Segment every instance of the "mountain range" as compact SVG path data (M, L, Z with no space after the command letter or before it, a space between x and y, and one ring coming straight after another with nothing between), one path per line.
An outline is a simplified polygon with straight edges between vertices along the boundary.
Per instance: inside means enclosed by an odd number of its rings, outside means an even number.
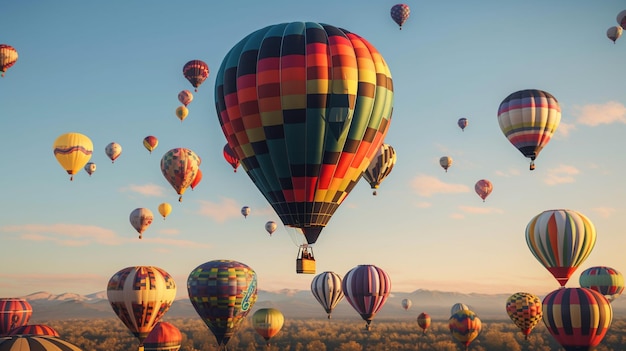
M421 289L407 293L392 293L383 307L376 316L376 319L415 319L419 313L426 312L434 319L448 320L451 306L459 302L466 304L483 320L505 320L509 318L505 310L506 301L511 294L488 294L448 292ZM37 292L22 297L31 304L33 311L30 323L53 320L78 319L112 318L116 317L108 301L106 291L102 291L86 295L72 293L54 294L46 292ZM256 304L253 309L271 307L279 309L287 318L296 319L326 318L326 312L314 297L309 290L298 290L284 289L276 291L259 290ZM187 297L176 299L167 313L168 318L195 318L199 317ZM343 319L359 317L344 297L332 312L332 318ZM626 316L626 300L618 298L612 304L615 317ZM413 305L406 311L401 306L401 301L406 298L410 299Z

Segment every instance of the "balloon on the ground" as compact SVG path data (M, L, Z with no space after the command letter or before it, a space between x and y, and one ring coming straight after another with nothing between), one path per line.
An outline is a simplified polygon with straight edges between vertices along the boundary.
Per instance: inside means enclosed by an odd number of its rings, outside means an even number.
M201 161L200 157L196 153L189 149L185 148L174 148L165 153L162 158L160 166L163 175L170 184L179 195L179 201L182 201L182 197L186 190L194 180L197 175Z
M142 235L145 231L151 225L154 218L153 214L151 210L147 208L135 208L130 214L129 219L132 226L139 234L139 239L142 239Z
M409 17L410 15L410 7L406 4L401 3L403 4L397 4L393 6L392 7L390 11L391 18L398 24L400 30L401 30L403 25Z
M342 288L342 278L337 273L330 271L326 271L319 274L314 277L311 282L311 291L313 295L327 313L329 320L331 317L331 313L338 303L345 297Z
M605 266L595 266L587 269L582 272L579 277L579 282L580 286L594 290L602 294L611 302L622 294L624 290L624 277L620 272L613 268Z
M526 339L535 326L542 320L542 303L540 298L530 293L522 292L518 292L508 297L505 308L507 313L516 326L521 330Z
M376 154L374 158L363 173L363 176L370 185L371 189L374 189L373 194L374 195L378 194L375 189L378 189L381 183L391 172L397 160L397 156L393 147L388 144L382 144Z
M82 134L72 132L60 135L55 141L53 145L53 150L55 157L60 165L70 176L70 180L73 180L73 175L77 174L87 163L91 158L93 151L93 144L90 138Z
M195 89L196 93L200 85L208 78L209 74L209 68L207 64L203 61L199 60L191 60L186 63L183 67L183 73L184 77L188 80Z
M144 347L143 351L176 351L180 349L182 342L182 334L177 327L170 323L161 321L157 323L150 333L144 341L143 346Z
M467 351L469 346L479 335L482 329L482 323L479 317L472 310L459 310L450 317L448 323L451 334L465 349Z
M270 346L270 339L279 333L284 323L284 316L278 309L272 308L261 308L255 312L252 316L252 325L256 332L266 341L266 345Z
M4 77L7 70L15 64L18 59L18 53L15 48L10 45L4 44L0 44L0 76Z
M27 300L20 298L0 298L0 336L6 335L13 329L28 324L29 321L32 314L32 307Z
M387 273L382 269L374 265L359 265L346 273L342 281L342 289L345 297L348 302L360 315L362 319L366 321L366 329L370 330L372 320L384 305L391 291L391 281Z
M122 152L122 148L121 145L115 142L110 142L105 148L105 152L108 158L112 159L112 163L114 163L116 159L120 156Z

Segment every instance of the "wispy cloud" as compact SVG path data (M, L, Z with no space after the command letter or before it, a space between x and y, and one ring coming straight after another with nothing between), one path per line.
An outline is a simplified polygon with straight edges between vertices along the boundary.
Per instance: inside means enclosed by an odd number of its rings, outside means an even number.
M572 131L576 129L576 125L572 123L568 123L561 121L554 135L555 138L559 138L561 137L565 138L568 137L571 132Z
M416 202L415 205L418 208L428 208L432 207L432 203L428 202Z
M598 215L598 216L603 218L607 218L613 215L616 211L616 209L615 208L603 207L597 207L592 209L592 211Z
M89 245L94 243L98 244L112 246L119 245L124 241L113 231L108 229L95 226L75 224L68 224L58 223L49 225L33 224L6 226L0 227L0 232L11 233L17 234L21 239L25 240L42 242L47 241L63 246L82 246Z
M574 106L574 115L577 116L577 122L584 125L592 126L596 126L603 124L621 123L626 124L626 106L616 101L610 101L603 104L592 104L581 106Z
M172 228L170 229L162 229L157 232L160 234L171 236L179 235L181 230Z
M446 183L437 178L433 176L421 175L417 175L411 182L411 186L414 191L419 195L425 197L429 197L435 194L442 193L448 194L455 193L463 193L471 191L468 186L461 184L456 184Z
M197 213L203 216L206 216L211 218L215 221L219 223L223 223L230 219L242 216L241 215L241 205L234 200L229 198L222 198L221 202L217 203L212 202L203 200L199 200L200 208Z
M164 196L165 192L164 188L158 185L154 184L150 184L140 185L132 184L128 186L120 188L119 191L124 192L131 192L140 194L146 196L157 197Z
M17 289L27 291L40 291L44 285L49 293L58 294L70 292L82 294L89 294L97 292L99 290L85 290L86 288L96 286L102 286L104 282L108 281L109 277L93 274L83 274L85 273L73 274L69 273L65 274L53 274L49 273L43 274L26 274L22 273L18 274L8 274L0 273L0 290L13 290Z
M144 241L147 243L161 244L168 247L177 246L175 247L192 248L200 248L205 249L213 247L207 244L186 240L166 238L160 238L156 237L154 238L150 238L144 237Z
M545 183L549 185L554 185L566 183L573 183L575 180L574 176L580 173L578 169L572 166L566 165L559 165L558 167L554 168L548 170L548 173L544 180Z
M507 177L517 176L520 175L520 170L517 168L510 168L504 171L498 170L494 173L498 176Z
M478 214L500 214L505 212L501 209L492 207L485 207L465 206L459 206L458 208L463 212L467 213Z

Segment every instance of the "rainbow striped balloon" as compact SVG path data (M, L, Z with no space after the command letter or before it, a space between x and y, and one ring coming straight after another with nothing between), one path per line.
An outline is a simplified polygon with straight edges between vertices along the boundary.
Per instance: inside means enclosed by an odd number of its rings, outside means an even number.
M614 268L603 266L595 266L587 269L582 272L579 278L579 283L581 287L589 288L598 292L605 296L610 302L621 295L624 290L624 278L622 274Z
M470 310L459 310L449 318L449 328L453 337L465 347L465 350L467 350L471 342L477 338L482 329L482 323L480 319L476 314L476 313Z

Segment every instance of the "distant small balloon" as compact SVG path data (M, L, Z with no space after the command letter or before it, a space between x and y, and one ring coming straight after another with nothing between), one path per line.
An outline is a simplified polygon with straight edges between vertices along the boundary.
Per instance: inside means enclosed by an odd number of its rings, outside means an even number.
M189 112L187 107L186 107L183 105L182 105L178 107L177 108L175 111L176 117L182 122L187 117Z
M613 26L608 29L606 34L609 39L613 41L614 45L616 41L616 40L620 38L622 34L623 30L624 29L620 26Z
M105 148L105 152L108 157L112 160L112 163L114 163L116 159L120 156L122 152L122 148L121 145L115 142L110 142Z
M84 170L91 176L96 170L96 164L93 162L89 162L85 165Z
M162 202L158 207L158 210L164 220L170 214L172 210L172 205L166 202Z
M409 17L410 15L410 9L408 5L406 4L395 4L391 9L390 14L392 19L399 25L399 29L401 30L403 25Z
M412 305L412 301L410 299L406 298L402 300L401 303L402 308L408 311Z
M133 227L139 234L139 239L141 239L143 233L151 224L153 220L153 215L152 211L147 208L137 208L131 212L130 217L130 222Z
M277 227L277 223L274 221L268 221L265 225L265 230L268 232L270 236L276 231Z
M246 219L247 217L250 213L250 208L247 206L243 206L241 210L241 213Z
M451 157L447 156L444 156L440 158L439 163L442 168L447 172L448 168L453 164L453 160Z
M0 76L4 77L6 70L14 65L18 59L18 54L14 47L6 44L0 44L0 72L1 72Z
M193 98L193 94L188 90L183 90L178 94L178 98L179 102L183 104L184 106L188 106L188 104L192 102Z
M464 131L464 129L468 126L468 122L469 123L467 118L460 118L457 122L458 126Z
M144 138L143 143L144 146L150 153L155 150L158 145L158 140L155 136L151 136L151 135Z
M485 179L480 179L482 180L477 181L475 185L475 191L482 199L485 203L485 199L489 196L493 189L493 185L490 181Z

